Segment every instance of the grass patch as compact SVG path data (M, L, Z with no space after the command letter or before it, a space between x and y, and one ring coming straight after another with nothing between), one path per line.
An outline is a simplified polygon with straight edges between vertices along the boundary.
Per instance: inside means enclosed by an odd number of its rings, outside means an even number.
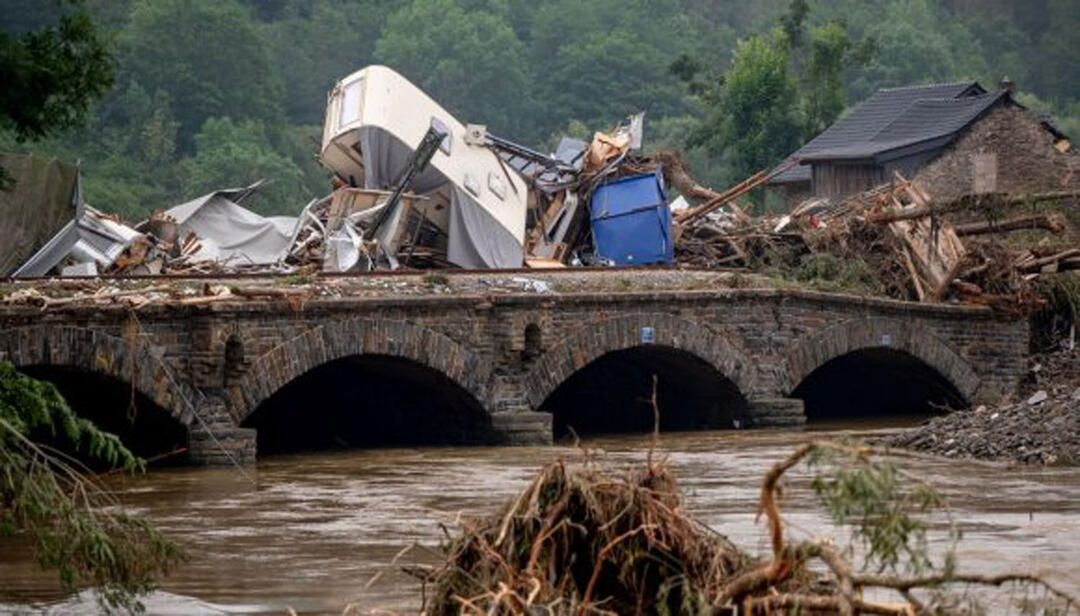
M422 276L421 280L425 285L432 286L449 286L449 277L443 274L433 273L429 273Z
M309 273L296 273L275 278L275 284L278 286L296 286L309 284L314 281L314 275Z

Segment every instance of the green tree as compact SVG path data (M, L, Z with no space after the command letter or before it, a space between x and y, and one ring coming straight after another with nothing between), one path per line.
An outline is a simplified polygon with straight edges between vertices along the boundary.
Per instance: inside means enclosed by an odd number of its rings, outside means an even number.
M859 99L879 88L976 79L989 73L981 46L963 23L949 17L939 5L929 0L894 0L886 4L884 12L866 30L866 34L875 40L878 51L861 77L852 84Z
M262 26L273 59L284 88L284 109L290 121L299 124L323 124L326 94L337 80L373 62L375 43L379 37L392 3L378 0L289 0L281 9L276 19Z
M81 586L92 586L104 608L141 609L136 596L153 590L155 577L164 574L184 557L179 547L159 534L147 521L116 510L118 503L82 473L35 442L44 439L64 444L88 460L136 472L143 464L113 435L101 431L88 421L75 415L53 385L19 374L10 363L0 362L0 540L14 536L27 536L34 547L37 560L43 567L56 568L65 587L72 591Z
M838 22L830 22L811 31L806 61L804 67L801 93L805 117L805 135L808 140L822 131L834 122L847 106L847 90L844 81L844 70L852 54L853 45L844 26Z
M152 209L170 206L176 202L177 176L176 136L178 124L172 117L169 96L162 91L149 93L135 83L125 89L112 92L101 105L106 111L92 114L85 126L34 142L16 143L13 134L0 134L0 149L54 156L63 160L80 162L84 194L88 203L105 211L114 212L135 221L145 218Z
M682 56L699 58L701 62L719 62L725 60L734 40L731 29L722 25L715 27L699 16L699 11L683 0L635 1L603 0L586 3L569 0L559 0L539 6L533 22L530 37L530 61L541 106L537 114L543 135L576 119L594 130L608 130L630 113L647 111L648 122L692 112L693 108L679 85L678 77L667 69Z
M300 168L290 159L274 150L263 123L256 120L235 120L226 117L208 119L195 138L196 154L181 162L182 192L188 199L220 189L247 185L259 179L266 179L273 182L261 191L255 207L264 214L296 214L311 195L303 185L304 175Z
M1032 87L1048 98L1054 99L1063 104L1070 100L1075 101L1080 100L1080 62L1076 59L1080 48L1080 4L1071 0L1048 0L1047 5L1049 25L1043 34L1038 38L1038 57L1033 74L1035 81Z
M711 154L723 158L734 179L744 177L775 164L799 145L803 127L797 112L797 82L789 69L790 53L786 36L780 29L767 35L756 36L740 42L736 49L731 67L713 93L706 98L711 103L707 118L692 144L705 145Z
M461 121L485 123L497 134L520 139L520 135L531 134L532 90L526 67L524 47L505 18L482 10L467 12L452 0L414 0L390 16L375 49L376 59L400 72L438 101Z
M190 152L194 145L194 136L208 118L228 116L239 119L253 119L274 124L280 121L281 85L271 65L267 45L259 33L252 15L234 0L135 0L123 45L122 67L125 77L151 92L164 91L172 102L172 114L179 123L178 144L181 152Z
M51 6L38 3L15 12L4 12L4 23L0 25L0 99L0 132L13 131L17 142L40 139L50 134L81 125L86 119L91 103L111 88L114 79L112 58L88 14L83 11L67 12L61 2ZM0 166L0 190L9 185L11 180ZM78 7L78 2L69 2L70 6Z
M48 134L79 125L85 120L91 102L106 92L112 85L114 77L111 57L88 14L82 11L60 14L58 25L32 29L15 36L5 29L0 32L0 121L0 129L13 129L20 140L40 138Z
M781 123L771 137L797 123L802 140L824 128L848 102L862 100L877 88L977 78L989 87L1008 74L1022 91L1037 97L1067 125L1078 98L1075 55L1080 28L1080 4L1069 0L762 0L751 3L709 2L698 0L549 0L408 0L0 0L0 28L9 44L19 43L26 34L50 27L59 38L61 16L85 12L93 18L97 43L116 38L118 87L84 110L87 126L57 130L33 143L18 142L12 122L0 120L2 146L82 161L86 190L95 205L139 216L185 198L181 161L195 155L195 135L211 117L261 121L271 150L300 168L310 191L322 192L324 174L312 165L309 135L323 120L326 93L336 80L371 62L385 62L405 74L463 121L484 122L496 133L539 148L568 127L605 130L632 111L647 110L646 138L669 146L697 120L711 145L688 153L697 173L715 184L737 179L751 164L733 167L738 151L722 144L717 129L728 124L713 113L720 97L722 74L731 68L737 39L759 37L772 45L774 27L786 32L789 75L797 85L791 114L771 106L757 116L775 115ZM5 87L0 97L24 97L29 90ZM243 179L221 176L223 186L243 183ZM679 88L680 78L695 83L695 88ZM871 40L879 51L867 60Z

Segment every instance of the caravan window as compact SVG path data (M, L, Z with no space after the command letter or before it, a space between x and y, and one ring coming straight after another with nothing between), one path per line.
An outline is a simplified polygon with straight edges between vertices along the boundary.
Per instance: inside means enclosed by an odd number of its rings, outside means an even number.
M464 177L464 185L467 190L475 196L479 197L481 188L480 183L476 177L471 173L467 172Z
M502 177L494 172L489 172L488 179L488 186L492 193L496 195L501 200L505 200L505 188Z
M343 128L348 125L358 121L361 115L361 94L363 83L363 79L358 79L344 87L341 102L341 107L339 128Z
M439 146L440 151L447 155L450 155L452 138L452 132L446 124L437 118L432 117L430 126L445 135Z

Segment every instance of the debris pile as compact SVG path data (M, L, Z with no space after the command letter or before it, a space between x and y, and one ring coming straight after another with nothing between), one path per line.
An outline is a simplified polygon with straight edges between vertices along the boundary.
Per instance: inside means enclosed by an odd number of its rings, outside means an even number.
M741 269L821 289L928 302L953 301L984 304L1012 317L1033 312L1041 305L1040 277L1080 269L1079 235L1061 213L1022 206L1046 202L1074 202L1080 193L1063 191L1032 194L969 194L939 202L920 185L897 174L891 182L843 199L812 198L785 214L751 215L748 196L801 162L794 158L718 192L694 180L679 151L642 152L644 113L635 114L609 132L596 132L589 142L564 137L553 154L543 154L490 133L484 125L460 123L420 89L387 67L371 66L346 77L330 91L319 158L331 175L332 192L305 205L295 217L263 217L246 206L264 182L242 188L216 191L129 225L83 204L77 168L30 160L12 161L30 184L52 174L65 180L33 204L27 195L14 196L5 207L17 212L42 210L48 213L12 242L2 273L16 277L65 276L121 276L346 273L382 270L458 268L471 269L659 265L699 268ZM669 188L681 194L669 200Z
M926 485L911 487L891 462L878 460L874 449L810 442L775 464L764 477L757 511L766 518L772 554L764 558L754 557L685 513L677 481L668 468L650 458L644 467L619 476L588 458L583 466L569 467L560 460L541 469L535 479L496 516L462 521L460 532L444 543L445 563L437 568L415 566L404 569L434 589L424 592L424 614L735 614L868 613L900 616L918 613L966 613L973 606L956 587L1027 586L1049 607L1076 601L1030 573L986 575L958 572L953 565L937 569L925 553L925 517L937 501ZM792 541L780 513L778 485L786 472L804 462L832 467L813 482L813 488L839 523L850 522L854 538L865 539L862 570L850 562L852 552L827 537ZM909 577L899 572L917 561L921 575Z
M479 272L447 276L438 271L394 272L375 273L369 276L319 276L303 273L284 276L159 277L75 278L34 279L7 283L0 290L0 305L44 311L86 307L123 307L132 309L277 299L301 310L310 301L345 299L379 299L442 296L473 297L479 304L506 295L570 293L720 289L746 287L748 277L721 271L694 271L660 270L639 273L633 276L614 276L608 270L577 269L502 274Z
M679 262L700 267L744 267L761 271L778 270L803 282L815 278L814 265L832 259L834 263L863 265L871 292L897 299L930 302L953 300L988 305L1001 312L1016 315L1031 313L1042 304L1034 285L1042 275L1080 269L1080 248L1049 241L1046 234L1063 234L1068 225L1061 213L1045 212L1001 219L989 216L1003 207L1072 199L1080 196L1069 191L1021 195L974 195L939 204L919 186L896 173L894 181L833 203L826 199L811 199L783 216L747 217L734 200L765 177L760 173L723 194L704 190L705 203L676 216ZM987 213L987 220L953 225L949 215ZM1040 231L1033 239L1006 233Z
M888 445L951 457L1011 461L1026 464L1053 465L1080 465L1080 388L1057 387L1046 390L1039 390L1027 398L1014 403L991 407L981 406L936 418L921 427L890 438Z
M434 590L425 614L486 613L525 614L548 607L551 613L580 613L593 606L617 614L652 612L685 613L688 606L705 607L726 581L751 566L752 560L724 537L711 531L683 513L679 488L673 475L665 468L653 467L619 478L591 468L570 470L560 461L544 467L528 487L500 515L467 524L462 535L449 544L447 565L433 576Z
M120 305L134 310L152 304L167 304L175 306L194 305L258 298L280 298L289 301L302 302L317 295L326 295L325 290L305 287L282 287L253 284L237 285L219 281L185 285L173 283L152 284L77 285L67 284L60 286L41 287L36 286L21 286L0 299L0 305L31 306L44 310L68 306L97 306Z
M890 437L884 442L888 445L951 457L1015 462L1023 464L1073 466L1080 465L1080 351L1074 347L1033 356L1029 380L1020 396L992 406L980 406L933 419L919 427Z

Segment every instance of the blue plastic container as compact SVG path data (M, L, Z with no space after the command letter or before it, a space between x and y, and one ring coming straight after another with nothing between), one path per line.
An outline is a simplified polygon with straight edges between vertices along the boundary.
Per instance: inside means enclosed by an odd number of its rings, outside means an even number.
M671 229L672 217L668 206L661 176L659 170L655 173L625 177L602 184L594 190L591 202L591 224L597 256L611 260L618 266L674 263L674 253Z

